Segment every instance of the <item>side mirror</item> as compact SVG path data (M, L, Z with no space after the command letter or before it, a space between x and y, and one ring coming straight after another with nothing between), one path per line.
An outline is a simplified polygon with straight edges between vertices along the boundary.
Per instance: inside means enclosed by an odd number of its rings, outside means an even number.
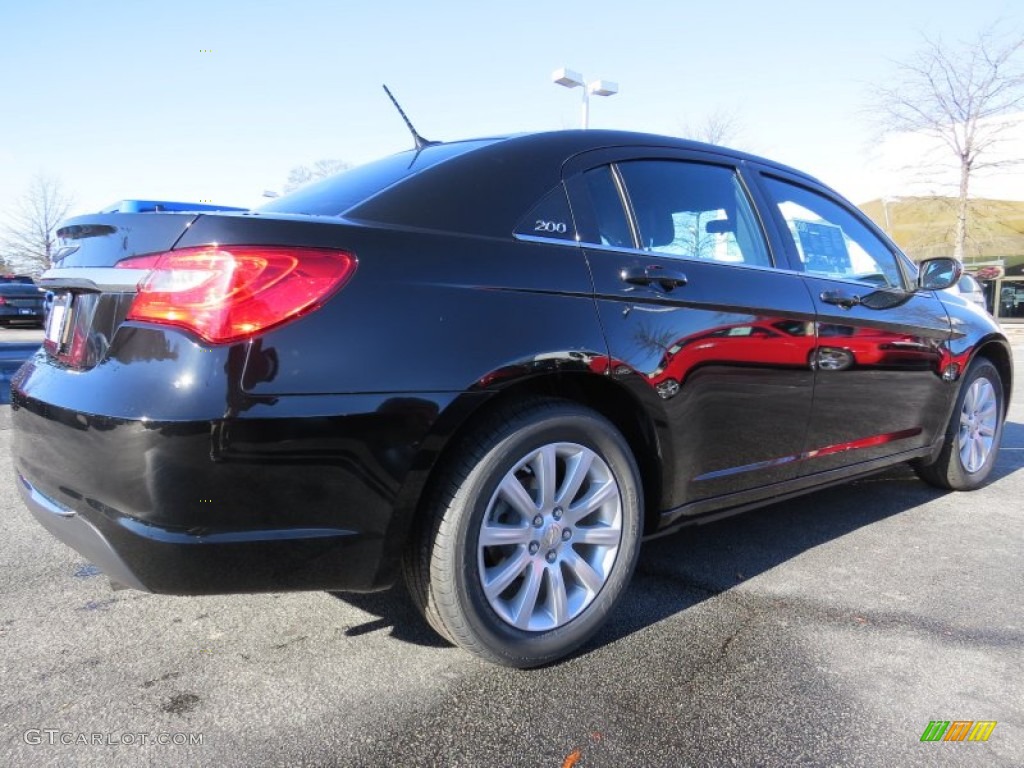
M963 265L959 260L951 258L941 257L925 260L920 263L917 284L918 290L944 290L953 286L959 281L963 271Z
M705 225L705 229L708 234L722 234L735 232L737 227L728 219L718 219L709 221Z

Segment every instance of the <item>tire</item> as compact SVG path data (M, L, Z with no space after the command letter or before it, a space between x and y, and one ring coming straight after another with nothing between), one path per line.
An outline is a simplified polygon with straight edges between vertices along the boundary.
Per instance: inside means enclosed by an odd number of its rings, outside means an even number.
M943 446L937 458L930 464L915 463L914 467L920 478L937 487L952 490L973 490L985 484L996 462L1003 428L1005 401L1001 378L995 366L986 358L977 358L970 366L963 380L950 421L945 432Z
M600 628L624 592L636 564L642 531L643 506L638 467L624 438L612 424L594 411L567 401L534 399L500 409L488 417L459 445L428 498L430 512L407 554L404 571L410 592L429 623L444 637L487 661L525 669L546 664L572 653Z

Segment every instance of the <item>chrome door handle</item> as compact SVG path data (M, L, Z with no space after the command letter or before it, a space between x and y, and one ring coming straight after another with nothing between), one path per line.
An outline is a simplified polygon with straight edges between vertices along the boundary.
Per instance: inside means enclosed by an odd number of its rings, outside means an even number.
M666 293L676 287L685 286L688 282L686 275L680 271L668 269L655 265L643 267L627 267L622 269L620 273L621 280L632 285L649 286L656 282Z

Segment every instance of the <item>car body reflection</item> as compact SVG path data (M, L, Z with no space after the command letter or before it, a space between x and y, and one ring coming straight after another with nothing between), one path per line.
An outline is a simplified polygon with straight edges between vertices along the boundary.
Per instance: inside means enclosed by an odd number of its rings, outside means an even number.
M703 365L712 364L736 366L807 367L823 371L837 372L857 367L930 369L940 373L943 356L937 344L915 336L862 327L776 318L756 322L725 325L679 339L666 348L658 367L645 375L663 400L675 396L688 376Z

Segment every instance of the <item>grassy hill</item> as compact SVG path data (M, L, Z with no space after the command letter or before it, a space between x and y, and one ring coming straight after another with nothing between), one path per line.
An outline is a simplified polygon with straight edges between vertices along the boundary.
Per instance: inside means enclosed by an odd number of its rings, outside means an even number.
M902 197L889 200L885 205L878 199L859 206L873 221L886 231L905 252L915 260L938 256L952 255L956 199L947 197ZM972 199L969 204L970 212L965 260L966 264L1004 259L1008 274L1020 273L1024 268L1024 202L982 199ZM886 218L886 208L888 208L888 225Z

